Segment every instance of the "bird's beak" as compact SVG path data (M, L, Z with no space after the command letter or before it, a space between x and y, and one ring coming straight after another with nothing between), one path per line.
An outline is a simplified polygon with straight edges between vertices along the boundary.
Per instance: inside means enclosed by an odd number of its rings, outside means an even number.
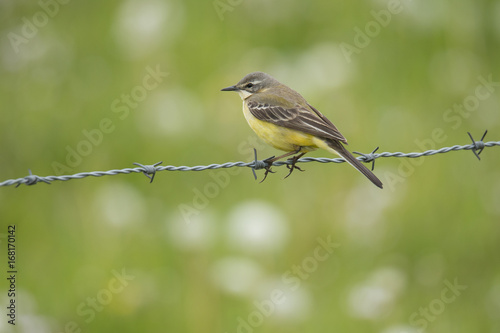
M231 86L221 89L221 91L237 91L239 90L236 86L232 85L234 86Z

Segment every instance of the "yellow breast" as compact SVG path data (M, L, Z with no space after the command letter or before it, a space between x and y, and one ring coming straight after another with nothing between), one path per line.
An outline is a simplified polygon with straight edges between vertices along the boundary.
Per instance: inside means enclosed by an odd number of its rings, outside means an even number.
M316 149L317 147L313 136L300 131L290 129L272 124L268 122L260 120L254 117L243 102L243 113L249 125L256 134L267 143L277 149L285 151L295 151L300 147L304 147L303 151L311 151Z

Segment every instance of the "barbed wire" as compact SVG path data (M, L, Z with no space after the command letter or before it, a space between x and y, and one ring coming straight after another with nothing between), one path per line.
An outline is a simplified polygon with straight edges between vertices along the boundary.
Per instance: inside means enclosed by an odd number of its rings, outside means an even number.
M122 174L142 173L148 177L152 183L156 173L160 171L201 171L214 169L238 167L250 167L256 179L255 170L263 169L269 166L265 160L258 160L255 148L255 160L251 162L229 162L221 164L215 164L195 166L159 166L163 162L158 162L152 165L143 165L139 163L133 163L137 168L116 169L107 171L98 171L84 172L71 175L51 176L42 177L34 174L29 169L29 175L21 178L7 180L0 183L0 187L15 185L17 187L22 184L33 185L42 182L49 184L53 181L65 181L73 179L80 179L88 177L98 177ZM488 131L485 131L482 137L479 141L475 141L470 133L467 132L473 144L463 145L456 145L449 147L445 147L435 150L429 150L422 152L413 152L409 153L395 152L390 152L376 153L378 147L370 153L366 154L357 152L352 152L362 156L356 159L366 163L372 162L372 171L376 159L381 158L393 157L402 158L416 158L420 157L446 153L453 151L466 150L471 150L480 161L480 155L484 148L498 146L500 146L500 141L482 142ZM297 163L319 162L320 163L342 163L346 161L342 158L322 158L306 157L298 160ZM291 165L291 160L273 162L271 166Z

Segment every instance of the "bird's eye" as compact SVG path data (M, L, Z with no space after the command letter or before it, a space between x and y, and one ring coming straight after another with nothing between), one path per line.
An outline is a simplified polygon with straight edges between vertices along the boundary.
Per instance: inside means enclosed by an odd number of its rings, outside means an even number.
M245 88L252 88L253 87L253 83L250 83L246 84Z

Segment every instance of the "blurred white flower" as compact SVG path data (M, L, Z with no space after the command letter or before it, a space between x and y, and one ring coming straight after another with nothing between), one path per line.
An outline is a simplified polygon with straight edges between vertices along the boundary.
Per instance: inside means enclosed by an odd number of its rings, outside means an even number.
M408 1L404 3L403 11L400 14L406 18L410 18L405 20L420 30L434 31L442 28L446 21L446 15L450 12L449 3L440 1Z
M41 333L51 333L54 325L54 320L48 317L37 315L38 305L32 294L26 290L19 290L17 298L18 313L15 320L15 325L8 324L9 317L4 315L5 319L0 321L0 332L7 333L30 333L34 332ZM0 299L1 304L8 304L10 299L5 296Z
M353 78L355 66L346 66L346 61L339 46L334 43L319 43L305 50L300 54L296 60L286 59L276 59L277 63L270 68L270 73L280 81L295 89L305 96L310 96L320 91L330 91L335 88L344 85ZM291 72L290 68L295 68Z
M167 41L171 40L178 35L183 24L184 20L184 11L181 2L153 0L140 1L138 0L126 0L119 9L114 28L114 34L117 41L127 55L133 58L142 56L154 50Z
M105 221L110 224L119 227L136 224L136 223L145 219L145 203L141 194L133 187L124 182L107 182L102 186L100 187L95 197L94 205L99 213L103 215Z
M361 285L353 288L349 296L349 305L351 313L353 316L365 319L371 319L375 320L378 319L384 315L387 315L388 311L392 306L392 302L393 298L391 293L380 286Z
M383 214L386 208L392 205L397 201L396 192L387 190L382 192L361 177L362 184L356 186L347 194L346 205L346 214L345 227L352 241L360 244L364 246L368 246L377 244L384 239L386 232L385 221L383 218ZM401 191L398 191L398 196L402 197Z
M251 253L262 253L279 250L283 247L289 236L289 227L285 216L275 206L263 201L249 201L236 206L229 215L227 231L228 241L232 247Z
M166 220L167 230L170 243L176 247L183 250L201 250L210 247L213 243L215 236L215 222L212 214L205 211L193 216L187 224L185 220L180 214L176 214Z
M254 295L257 287L260 283L264 274L259 264L252 260L245 258L231 257L227 257L216 262L212 268L212 277L215 284L222 290L228 293L243 296L249 296Z
M16 324L19 329L15 332L22 333L30 333L34 332L41 333L49 333L53 332L50 324L48 319L42 316L29 314L23 314Z
M287 323L295 323L303 321L309 317L312 309L312 297L308 289L302 285L300 288L293 290L279 279L273 279L261 284L258 293L257 292L258 298L254 303L264 303L271 304L268 308L272 309L272 313L268 316L276 321Z
M406 278L402 271L395 268L388 267L379 269L372 273L370 277L363 283L353 287L348 296L348 305L352 316L372 320L378 320L389 314L393 309L395 305L396 299L406 286Z
M140 106L141 117L138 118L140 128L145 135L167 136L174 137L178 140L182 136L190 136L198 131L203 124L204 116L202 105L196 96L189 91L179 87L175 88L171 87L168 91L162 90L153 90L144 102Z

